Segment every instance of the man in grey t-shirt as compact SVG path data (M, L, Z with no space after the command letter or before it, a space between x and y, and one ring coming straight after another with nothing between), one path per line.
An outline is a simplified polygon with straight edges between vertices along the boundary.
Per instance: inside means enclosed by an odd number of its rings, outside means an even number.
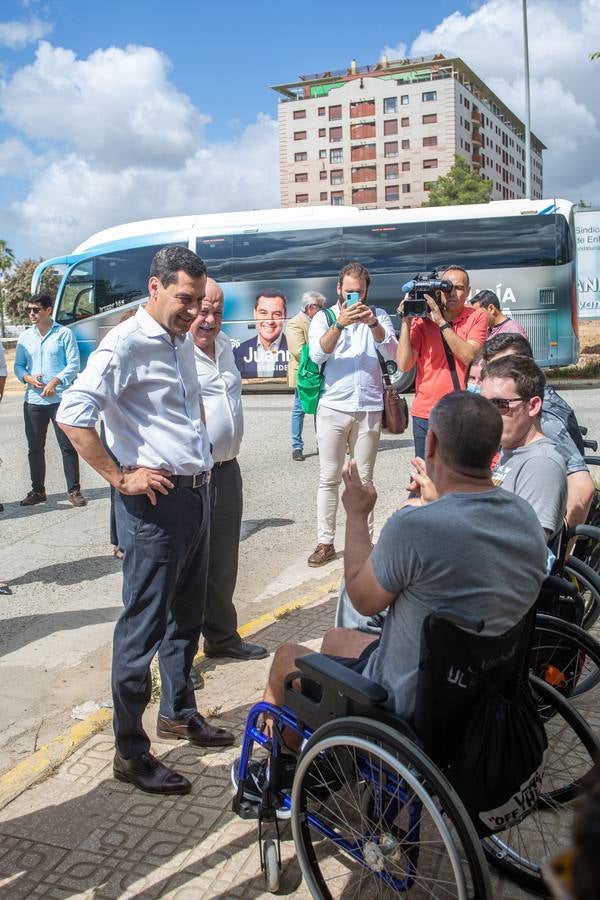
M508 355L494 360L487 365L480 394L496 405L502 416L503 426L501 442L502 454L493 476L494 483L528 501L533 508L548 537L561 530L565 514L567 501L567 483L565 463L553 443L542 431L541 413L545 379L542 372L532 359L522 356Z
M535 600L545 575L546 549L543 530L529 504L513 494L494 488L489 467L499 445L502 426L500 415L489 402L475 394L461 392L444 396L432 410L426 446L427 476L419 469L414 477L422 488L422 506L401 509L388 520L373 551L369 540L368 517L377 499L373 485L361 483L354 460L345 467L343 500L347 515L344 565L347 590L356 610L366 616L389 608L379 643L370 635L348 629L334 629L325 635L321 652L344 658L344 664L383 685L388 691L388 706L400 715L409 719L413 712L422 625L427 613L444 608L485 622L484 634L499 635L521 620ZM284 676L296 669L295 659L311 651L300 645L283 645L275 655L264 699L282 705ZM428 495L440 498L428 504Z

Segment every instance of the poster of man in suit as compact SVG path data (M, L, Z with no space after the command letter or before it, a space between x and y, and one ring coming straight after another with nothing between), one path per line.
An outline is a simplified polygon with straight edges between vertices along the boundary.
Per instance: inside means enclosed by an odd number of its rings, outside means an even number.
M288 361L288 350L283 328L287 314L287 299L281 291L273 290L266 290L256 296L253 313L256 324L256 335L234 347L235 361L243 379L286 377Z

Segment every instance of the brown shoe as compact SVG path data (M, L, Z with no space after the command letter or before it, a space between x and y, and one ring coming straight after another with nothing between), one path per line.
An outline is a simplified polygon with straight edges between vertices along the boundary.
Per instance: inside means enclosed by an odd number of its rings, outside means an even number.
M123 758L116 752L113 763L113 774L116 780L129 783L148 793L159 794L188 794L191 789L191 784L187 778L167 767L150 753L146 753L130 758Z
M327 544L319 543L312 554L308 557L308 565L312 567L318 567L336 559L336 553L333 544Z
M70 503L75 507L83 507L87 505L87 500L83 496L79 490L75 490L68 492L67 497Z
M211 725L196 711L186 719L170 720L159 713L157 721L157 734L160 738L189 740L194 745L205 747L219 747L228 746L234 743L235 738L234 734L224 728Z
M45 492L40 492L32 490L27 495L21 502L20 500L20 506L25 507L33 506L37 504L42 503L47 501L47 496Z

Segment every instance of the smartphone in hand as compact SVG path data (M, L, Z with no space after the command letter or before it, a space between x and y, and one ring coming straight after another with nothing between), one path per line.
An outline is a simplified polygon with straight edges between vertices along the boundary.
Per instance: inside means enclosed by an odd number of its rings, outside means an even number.
M348 292L345 294L346 308L348 308L360 302L360 293L356 291L354 292Z

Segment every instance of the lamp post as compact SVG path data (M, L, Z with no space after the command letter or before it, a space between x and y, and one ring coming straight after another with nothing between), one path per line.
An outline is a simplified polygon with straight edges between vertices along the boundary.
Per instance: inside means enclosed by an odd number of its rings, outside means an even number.
M525 199L531 199L531 133L530 100L529 65L528 38L527 15L527 0L523 0L523 33L524 55L525 100Z

